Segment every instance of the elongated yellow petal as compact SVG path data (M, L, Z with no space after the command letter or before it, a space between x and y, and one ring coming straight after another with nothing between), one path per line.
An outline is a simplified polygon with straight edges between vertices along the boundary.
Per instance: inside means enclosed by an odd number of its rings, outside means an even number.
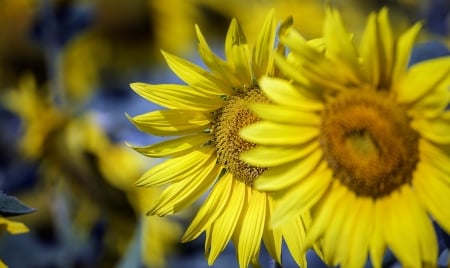
M333 218L330 226L328 226L328 229L325 233L322 242L322 246L325 257L329 261L328 265L337 265L339 256L336 256L339 245L339 238L341 231L347 223L347 218L349 213L354 206L356 200L356 196L351 192L347 190L346 198L342 198L339 207L336 211Z
M376 13L372 12L368 17L365 29L362 38L360 50L362 61L362 68L367 80L371 83L372 87L377 88L380 80L380 62L382 61L381 56L382 51L382 47L380 47L380 43L383 38L378 35L377 17Z
M358 54L352 42L352 35L347 33L339 13L337 10L327 9L323 32L326 45L326 54L332 59L344 63L340 66L347 69L348 78L353 81L358 81Z
M419 244L421 256L421 260L425 262L427 267L429 264L435 268L438 257L438 246L436 233L430 218L423 207L419 203L418 197L415 191L408 187L403 193L405 200L410 207L409 213L411 218L415 219L414 228L416 232L417 238ZM450 199L446 196L448 204Z
M341 91L346 89L344 85L349 84L349 71L345 68L336 68L336 63L329 60L325 56L320 50L312 46L308 43L295 43L294 40L280 38L293 51L288 55L287 60L280 55L276 54L274 56L274 61L283 73L300 85L301 87L312 88L310 94L315 94L320 95L325 90L334 90Z
M237 242L237 250L238 260L240 267L247 267L251 260L257 256L259 252L262 237L265 226L265 216L266 210L267 194L259 191L253 190L251 194L247 210L243 218Z
M277 54L273 54L274 62L282 74L290 78L298 84L304 86L309 86L310 84L307 78L302 71L298 71L304 67L302 67L303 59L295 53L291 51L287 57ZM316 53L320 55L319 52L312 48L305 42L301 44L306 47L308 52L310 50L311 53ZM295 45L294 41L290 41L290 39L286 39L285 43L293 42Z
M199 45L198 49L201 57L205 64L210 68L213 73L224 77L226 81L223 82L229 82L229 86L223 91L231 94L231 92L227 92L232 88L238 88L241 84L235 72L229 63L225 61L213 53L213 52L208 45L197 24L195 27L198 40L199 40Z
M341 245L338 249L340 255L343 256L342 262L342 267L363 267L367 259L368 255L369 239L371 238L373 217L373 204L371 198L363 197L359 197L356 201L355 208L350 211L350 214L345 227L341 233Z
M448 175L434 168L429 165L420 163L417 168L415 173L415 177L413 181L413 185L421 201L430 212L432 216L439 224L443 229L450 233L450 211L447 209L442 209L442 206L446 204L450 204L450 197L448 193L450 186Z
M342 185L338 182L334 182L327 193L322 200L321 199L316 208L313 216L313 220L310 228L307 233L305 241L305 247L310 248L321 238L331 224L335 216L336 212L340 207L341 199L345 198L348 191L345 186Z
M395 87L401 79L406 73L407 68L410 57L410 54L416 38L418 34L422 27L422 23L416 23L399 37L395 51L396 52L395 56L395 60L394 67L392 75L393 86Z
M163 216L175 213L190 205L198 199L212 184L216 179L222 168L221 166L217 165L215 160L212 156L206 164L205 162L204 168L199 172L187 179L173 183L163 191L163 192L155 206L149 210L148 215L154 215Z
M272 67L273 62L272 55L274 49L275 43L275 29L276 25L274 17L274 9L272 9L267 16L264 22L261 30L257 39L256 40L252 55L253 70L255 74L255 78L257 79L266 74Z
M261 121L251 125L245 127L240 130L239 135L246 140L256 144L273 145L295 145L304 143L312 140L318 136L320 129L316 127L306 126L290 125L286 125L274 123L267 121Z
M305 237L306 233L305 232L307 227L304 224L300 215L295 217L287 222L281 226L283 233L283 237L290 252L293 258L299 267L306 267L306 257L304 245Z
M209 128L212 119L211 114L203 112L190 110L178 110L173 109L169 110L160 110L132 117L128 117L133 124L139 129L145 132L160 136L173 136L183 134L196 133L201 132Z
M379 199L374 202L373 226L373 232L370 241L370 253L371 261L374 267L375 268L382 268L382 262L386 246L385 240L383 234L384 205L385 199Z
M233 189L230 196L229 201L221 216L214 222L211 231L211 236L210 249L205 251L207 252L208 264L212 265L217 257L223 250L230 239L232 235L235 230L236 225L240 218L246 197L246 191L247 193L246 185L240 181L234 180L233 183Z
M171 109L187 109L205 111L211 111L219 109L224 105L224 101L218 96L199 91L189 86L173 84L162 84L154 85L142 83L133 83L129 85L136 93L148 100L161 106Z
M290 107L271 104L265 103L254 103L250 105L251 110L261 119L271 121L277 123L295 124L304 125L319 126L321 122L321 118L319 114L300 110Z
M445 110L450 102L450 92L449 88L450 82L450 76L448 76L447 81L442 83L434 88L433 90L415 102L412 106L408 111L408 115L412 118L419 118L421 117L429 119L431 118L435 118L441 115Z
M166 160L163 162L153 167L141 176L141 178L134 184L137 186L154 187L163 185L170 182L176 182L184 179L190 176L202 168L206 161L210 158L215 156L213 147L202 147L197 150L185 155Z
M445 176L442 178L446 178L445 182L450 185L450 171L447 164L450 160L450 148L446 147L439 147L430 143L424 139L419 140L419 147L420 153L423 157L425 165L431 165L440 170Z
M230 195L232 190L232 184L233 176L230 172L221 177L211 190L211 192L203 204L183 236L182 242L190 241L195 239L205 230L221 215L229 200Z
M388 12L388 8L384 7L378 12L378 30L379 34L378 37L378 41L380 44L378 54L379 52L380 66L379 64L380 72L380 81L381 85L378 86L381 88L387 88L391 84L391 80L394 60L394 38L393 34L389 20Z
M416 119L411 122L411 127L421 134L420 135L431 141L435 143L442 144L450 144L450 118L445 118L443 115L439 118L431 119L425 120L427 119Z
M9 220L3 217L0 217L0 225L5 225L5 228L9 233L14 235L17 234L25 233L29 231L28 227L24 224L23 223Z
M406 191L409 186L403 186L402 189L394 192L388 197L384 197L383 199L389 199L384 204L385 213L384 217L385 219L383 224L384 236L389 247L390 247L394 254L401 262L406 267L421 267L421 261L420 246L417 237L417 232L415 223L418 219L411 218L411 209L418 203L408 204L413 200L407 200L405 195L401 192Z
M302 145L290 147L278 146L259 146L249 151L241 153L240 158L244 161L248 163L253 166L264 167L272 167L284 164L302 158L311 153L315 150L319 150L319 143L315 141Z
M177 156L181 154L185 154L192 151L196 149L200 146L211 140L211 135L206 133L200 133L202 134L197 134L185 136L178 138L165 141L147 146L129 146L138 152L146 156L158 158L159 157Z
M450 69L450 56L420 62L414 65L410 69L397 88L397 100L401 103L411 103L418 100L438 86L438 85L446 80L449 81ZM445 85L447 92L449 84Z
M166 52L162 51L162 53L168 65L174 73L190 86L198 90L208 94L224 95L229 93L230 91L226 84L217 78L213 76L207 71L192 63L183 59L170 54Z
M267 250L277 263L281 264L282 237L282 228L275 228L271 226L271 221L274 209L275 209L275 204L274 199L268 196L266 213L265 224L266 228L264 229L263 236L263 240Z
M287 81L282 79L276 78L263 77L263 78L259 80L259 84L262 90L267 96L268 98L276 103L284 105L291 107L295 109L309 111L319 111L323 109L323 104L320 100L316 100L303 95L292 84Z
M249 50L245 34L236 19L233 19L229 27L226 38L225 45L225 52L227 60L234 68L238 77L242 84L247 86L252 85L252 75L250 63L250 57Z
M329 187L332 180L332 171L322 165L318 169L314 174L300 181L288 189L279 192L276 194L284 198L279 200L279 204L274 214L273 225L276 226L283 223L287 219L294 217L310 210L312 206L316 204Z
M254 185L256 189L263 191L276 191L285 189L290 187L294 184L298 183L306 178L310 173L312 171L316 169L321 161L323 154L321 150L314 150L311 154L306 156L305 158L300 161L292 163L289 163L272 168L268 170L264 173L256 180Z

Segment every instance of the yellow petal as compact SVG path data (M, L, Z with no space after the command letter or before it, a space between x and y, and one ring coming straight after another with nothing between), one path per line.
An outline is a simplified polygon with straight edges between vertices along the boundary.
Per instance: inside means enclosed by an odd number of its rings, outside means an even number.
M212 265L217 257L224 249L226 245L230 239L235 229L236 225L240 218L247 192L246 185L240 181L234 180L231 194L227 206L224 210L221 216L214 222L212 227L210 237L211 235L210 249L206 250L207 254L208 261L208 265Z
M199 41L199 48L198 46L199 53L203 61L211 70L215 74L220 77L224 77L224 83L229 83L229 85L224 88L224 92L228 95L232 94L231 89L233 88L237 88L241 86L241 84L233 69L230 64L219 57L211 50L201 32L199 27L196 24L195 28L196 28L197 37Z
M329 265L337 265L338 259L339 256L336 256L339 246L339 236L342 230L347 223L347 219L349 212L353 209L356 200L356 196L351 192L348 189L345 198L342 198L340 203L336 210L332 221L330 226L328 226L328 230L324 233L324 236L322 242L323 251L324 255L329 262Z
M307 225L306 227L300 215L290 220L286 221L281 227L283 232L283 237L290 252L293 258L299 267L306 267L306 257L304 245Z
M271 121L276 123L297 124L304 125L319 126L321 122L321 117L317 113L313 113L292 108L292 107L271 104L265 103L254 103L250 105L251 110L261 119Z
M301 214L308 210L319 201L330 185L332 180L332 171L326 167L326 166L323 162L315 172L311 175L295 184L290 188L279 192L275 198L280 198L279 204L274 215L273 225L276 226L285 220Z
M395 56L395 60L394 67L392 75L392 81L395 87L401 79L406 73L407 68L411 52L416 38L422 26L422 23L416 23L399 37L395 51L396 55Z
M437 87L443 82L448 81L443 85L448 92L450 77L449 79L450 71L450 56L424 61L416 64L411 67L406 75L397 88L397 101L401 103L411 103L418 100Z
M11 234L15 235L18 234L25 233L29 231L28 227L24 224L20 222L17 222L9 220L3 217L0 217L0 226L5 226L4 228Z
M391 249L394 254L405 267L420 267L421 265L419 240L417 238L417 232L415 223L418 219L413 218L410 211L416 204L409 204L408 202L413 201L407 199L403 193L404 189L410 187L406 185L401 189L391 193L389 197L382 197L387 199L384 203L384 216L385 220L383 225L384 234L387 244Z
M308 143L297 146L287 147L289 146L258 146L250 151L244 152L240 154L240 159L248 163L253 166L264 167L272 167L280 165L302 158L311 153L319 148L319 143L315 141Z
M342 265L344 267L363 267L367 260L368 254L369 241L372 233L373 211L373 204L371 198L363 197L358 197L355 204L355 208L351 210L345 226L341 233L341 246L337 249L342 251L337 253L343 256Z
M450 185L450 169L448 168L448 164L450 161L450 148L436 146L429 142L424 139L419 139L419 149L421 157L427 165L431 165L440 170L446 176L442 177L447 179L443 180Z
M132 117L127 116L133 124L139 129L154 135L163 136L186 134L201 132L209 128L212 114L198 111L188 110L170 109L172 110L160 110Z
M427 119L434 118L440 116L447 107L450 102L450 92L449 88L450 82L450 76L448 76L447 82L442 83L433 90L424 96L414 103L412 107L408 111L408 115L412 118L418 118L423 117Z
M273 62L272 55L274 49L275 43L275 29L276 25L274 17L274 9L271 9L265 20L263 24L260 32L256 40L255 45L252 56L253 69L255 73L255 78L257 79L266 74L272 67Z
M225 43L225 52L227 60L234 68L238 77L242 84L247 86L252 84L252 75L250 67L249 49L245 35L241 27L235 18L233 19L229 27L226 38Z
M321 128L316 127L306 126L290 125L286 125L274 123L267 121L261 121L243 128L240 130L239 135L244 139L251 142L256 144L273 145L295 145L304 143L312 140L318 136Z
M155 206L149 210L148 215L154 215L163 216L175 213L190 205L198 199L212 184L216 179L223 168L216 164L215 158L211 157L200 172L184 180L176 182L172 184L164 190Z
M379 38L377 26L377 16L373 11L368 17L365 29L362 38L360 52L361 50L362 63L362 67L364 72L367 79L371 84L373 88L377 88L380 80L380 67L385 65L380 65L380 61L383 61L380 58L382 52L378 51L382 49L379 42L382 40L383 36Z
M285 76L288 77L298 84L304 86L309 86L310 84L302 69L302 65L304 62L301 54L299 55L293 52L292 52L286 57L277 53L273 55L274 62L277 67L282 75L280 75L281 77ZM300 46L305 46L306 48L305 50L313 54L319 54L319 51L309 46L306 42L298 43L296 41L289 39L284 40L283 38L280 39L290 47L288 48L294 49L291 47L295 45ZM289 44L291 42L294 44Z
M370 255L371 261L374 267L375 268L382 268L382 262L386 246L385 241L383 234L383 229L382 227L383 223L384 215L383 205L385 201L384 199L379 199L375 201L373 211L373 232L370 238Z
M166 160L163 162L153 167L141 176L141 178L134 184L137 186L154 187L163 185L170 182L176 182L184 179L199 171L210 158L216 158L214 151L214 147L203 147L188 154Z
M429 211L432 216L439 224L443 229L450 233L450 211L442 208L449 204L450 204L450 185L448 182L448 174L445 174L425 163L419 163L414 175L413 185L421 201ZM446 179L448 183L445 183Z
M163 51L161 51L168 65L175 74L190 86L194 88L199 91L209 94L222 95L228 94L230 91L227 87L227 85L217 78L213 76L207 71L192 63Z
M439 118L429 119L416 119L411 122L411 127L421 134L420 135L429 140L435 143L442 144L450 144L450 119L443 116Z
M318 166L322 158L323 154L321 150L314 150L311 154L306 156L305 158L300 161L293 162L283 165L272 168L268 170L264 173L256 180L254 185L257 190L264 191L276 191L285 189L290 187L294 184L298 183L306 178L312 172L316 172L315 170Z
M435 267L438 257L438 243L436 234L431 220L425 210L419 202L418 197L415 192L409 187L407 187L403 194L406 201L410 207L410 218L415 219L414 226L414 230L419 244L421 255L421 260L427 264ZM449 199L447 194L446 196L448 205L449 203Z
M358 55L356 50L352 42L352 36L348 33L346 31L339 13L337 10L327 9L325 22L324 23L324 37L326 45L326 54L333 60L338 61L342 63L340 67L342 69L346 69L349 80L356 81L358 75L354 72L359 70L358 65Z
M254 190L253 189L246 212L243 216L242 224L240 228L240 232L237 236L237 250L238 260L240 267L247 267L253 257L254 258L258 255L260 248L261 240L264 228L265 228L265 219L267 195L268 194Z
M226 173L228 174L223 175L214 186L206 200L203 203L203 204L183 236L182 241L183 242L194 240L196 238L217 219L217 217L221 215L226 205L229 201L230 194L232 190L233 179L233 175L230 173Z
M263 77L263 78L259 80L259 84L262 90L268 98L276 103L292 107L299 110L312 111L318 111L323 110L324 105L321 101L313 99L301 94L297 88L287 81L282 79L276 78Z
M349 84L349 72L347 68L336 68L336 65L343 65L340 63L332 62L330 59L326 58L322 52L308 43L298 43L291 39L286 38L284 39L280 37L281 41L285 43L292 51L286 59L280 55L274 53L274 61L279 69L288 77L292 79L302 87L310 88L310 94L323 95L323 90L336 90L341 91L346 89L345 85Z
M379 56L381 60L379 65L380 71L380 81L384 84L380 85L386 87L390 85L394 60L393 56L394 50L394 38L389 20L387 7L383 7L378 14L378 27L379 35L378 40L380 44Z
M217 95L213 95L198 91L191 87L183 85L171 84L162 84L154 85L142 83L133 83L129 86L138 94L148 100L161 106L171 109L187 109L205 111L210 111L219 109L224 105L224 101Z
M337 182L334 182L327 193L322 200L321 199L314 211L313 219L311 227L308 231L305 242L305 246L308 248L312 247L323 235L331 224L335 216L337 210L340 209L340 204L342 199L345 198L348 191L346 187Z
M169 140L161 142L147 146L136 146L128 145L132 148L138 152L146 156L158 158L172 156L178 156L192 151L196 149L200 146L211 140L211 135L206 133L202 134L198 134L183 136L179 138Z
M271 220L275 206L274 201L269 195L268 198L266 212L265 224L266 228L264 229L263 236L263 240L266 247L271 256L274 258L277 263L281 264L282 237L282 232L281 228L274 228L271 226Z

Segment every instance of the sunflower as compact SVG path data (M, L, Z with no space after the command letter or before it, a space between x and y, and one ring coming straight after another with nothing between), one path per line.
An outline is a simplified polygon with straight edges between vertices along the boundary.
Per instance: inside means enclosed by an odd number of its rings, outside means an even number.
M271 168L254 182L256 190L271 192L278 203L272 218L274 227L307 211L311 212L312 222L306 237L306 249L314 243L321 243L325 260L331 265L339 264L343 267L363 267L369 255L374 267L380 267L384 251L389 248L405 267L436 266L438 254L437 240L432 222L436 221L446 232L450 232L450 156L450 111L446 110L450 99L450 57L435 58L407 67L414 40L421 28L422 23L417 23L396 38L392 32L388 17L388 12L386 8L370 15L358 49L344 27L338 11L328 8L323 33L325 49L310 47L296 30L284 32L279 40L291 50L287 57L274 56L275 63L289 80L265 77L260 80L260 87L273 103L252 104L251 109L262 120L240 130L242 139L257 145L254 149L243 153L241 159L251 165Z
M168 109L155 111L130 118L139 130L158 136L176 136L175 138L151 145L133 148L144 155L155 158L168 158L146 172L137 182L137 186L155 187L168 185L160 198L147 214L162 216L175 213L191 205L209 190L208 195L182 238L183 242L194 240L202 233L206 232L205 253L209 265L213 264L230 240L235 244L237 256L240 267L247 267L250 263L257 264L261 241L263 241L268 251L277 262L281 263L281 244L284 237L294 259L300 266L305 264L301 243L309 218L299 216L272 230L269 225L275 204L268 194L254 189L253 181L267 170L248 165L239 160L239 154L252 148L253 144L243 141L238 135L239 129L259 120L248 108L247 104L253 102L268 102L259 89L256 82L258 78L264 75L273 76L276 72L273 67L273 52L275 48L275 31L274 12L271 10L263 25L251 54L243 31L234 18L231 23L226 36L225 45L225 61L212 52L198 27L196 31L199 42L199 54L209 71L173 55L163 52L164 57L172 71L188 85L168 84L153 85L141 83L132 83L131 87L136 93L149 100Z

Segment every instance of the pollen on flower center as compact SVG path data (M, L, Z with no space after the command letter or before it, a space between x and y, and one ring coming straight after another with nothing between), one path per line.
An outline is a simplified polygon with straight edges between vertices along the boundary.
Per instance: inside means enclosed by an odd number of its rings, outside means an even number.
M224 164L227 170L232 173L235 178L251 186L255 179L261 175L267 169L249 165L239 159L239 155L255 147L255 144L246 141L239 137L239 129L256 122L260 119L248 109L248 104L258 102L269 102L267 98L263 95L259 89L255 88L244 91L239 91L238 95L228 96L224 107L215 112L215 117L213 123L213 143L215 147L219 163Z
M419 159L418 146L419 135L408 125L410 121L404 110L381 93L360 91L355 92L351 91L340 96L330 102L322 115L322 121L320 141L323 149L325 157L336 178L358 195L367 196L374 198L385 196L401 186L411 181L413 172Z

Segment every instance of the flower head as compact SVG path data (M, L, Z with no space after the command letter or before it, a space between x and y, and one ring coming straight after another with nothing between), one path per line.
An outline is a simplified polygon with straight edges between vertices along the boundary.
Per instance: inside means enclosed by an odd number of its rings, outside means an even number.
M169 66L187 85L170 84L154 85L135 83L130 86L139 94L150 101L168 108L130 118L140 130L159 136L177 136L174 138L144 147L133 147L139 152L147 156L168 158L145 173L137 183L138 186L155 186L168 185L156 205L150 209L149 214L162 216L174 213L192 204L210 189L209 194L184 235L183 241L189 241L198 237L201 233L206 232L206 254L209 264L212 264L231 239L236 246L237 256L240 267L247 267L250 263L257 263L261 241L263 241L271 255L279 262L281 257L281 245L283 236L296 261L302 265L304 261L299 237L303 237L308 218L297 217L278 228L272 229L268 225L273 211L274 203L268 194L254 189L252 182L266 170L243 163L239 158L239 154L254 147L252 143L244 141L237 135L241 128L259 120L255 115L248 110L247 104L254 102L269 102L261 92L256 82L258 78L264 75L274 76L275 72L273 65L273 51L275 47L275 25L273 12L271 12L264 23L254 48L250 51L245 35L236 20L232 21L225 40L225 61L212 52L198 27L196 28L199 45L198 49L202 59L209 71L182 59L164 52L162 52Z
M278 203L273 217L275 226L306 211L312 211L312 224L306 239L307 246L320 241L325 259L332 265L340 264L344 267L362 267L369 256L374 266L380 267L384 251L388 246L405 267L420 267L424 265L436 265L438 253L436 237L430 216L448 232L450 232L450 210L444 209L450 205L450 173L448 167L450 163L450 112L446 110L450 97L450 56L417 63L408 69L408 61L415 38L421 27L421 23L415 24L398 38L394 37L388 19L387 8L370 15L359 47L355 47L352 37L345 29L338 11L328 9L323 34L324 48L311 47L295 30L285 32L279 39L291 50L287 58L276 56L274 61L289 80L263 77L260 82L261 89L273 103L269 104L252 104L252 110L263 120L241 130L240 134L246 141L260 145L240 156L250 165L271 168L255 181L255 189L272 192Z

